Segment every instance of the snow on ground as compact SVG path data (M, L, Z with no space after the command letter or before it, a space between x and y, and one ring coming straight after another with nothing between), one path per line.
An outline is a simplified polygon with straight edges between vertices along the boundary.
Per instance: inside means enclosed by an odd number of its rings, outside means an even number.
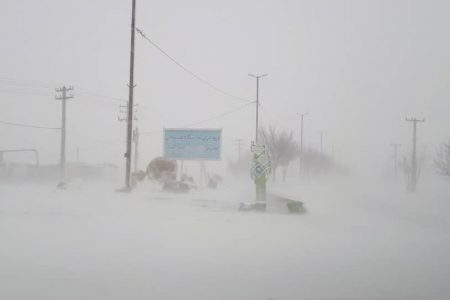
M0 188L0 299L272 299L276 300L287 299L450 299L450 256L450 185L444 181L425 186L415 195L407 194L399 184L347 179L317 181L305 180L276 185L271 188L274 193L300 198L308 210L307 214L297 215L237 211L238 203L253 198L253 187L243 178L239 184L229 183L217 191L197 191L184 195L162 193L153 186L143 185L131 194L116 193L111 185L73 184L66 190L56 190L54 185L15 185L1 183Z

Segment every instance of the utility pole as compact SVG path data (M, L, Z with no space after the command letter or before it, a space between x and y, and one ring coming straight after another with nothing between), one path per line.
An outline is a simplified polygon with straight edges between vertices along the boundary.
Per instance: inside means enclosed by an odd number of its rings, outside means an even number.
M391 143L390 146L393 147L394 151L393 157L394 159L394 174L397 179L398 167L398 149L401 145L402 144L395 143Z
M55 100L62 100L62 105L61 122L62 120L61 129L61 135L60 158L60 177L62 182L64 182L66 174L65 175L66 155L66 101L75 97L71 94L67 93L73 90L73 86L68 87L64 86L54 90L58 93L62 94L55 96Z
M417 155L416 151L417 137L417 123L420 122L425 122L425 118L420 120L415 118L406 118L407 123L408 122L412 122L413 124L413 139L412 144L413 150L412 148L411 167L411 175L409 185L409 189L412 193L416 191L417 183Z
M136 4L136 0L132 0L132 11L131 34L130 59L129 85L128 83L129 90L128 111L127 124L127 143L125 156L126 160L125 190L131 190L131 162L132 138L133 118L133 114L134 106L133 102L134 80L134 60L135 38L135 26Z
M136 127L133 132L133 138L135 150L134 165L134 171L137 172L138 170L139 149L139 132L138 127Z
M257 75L251 74L247 74L250 76L256 78L256 125L255 140L255 144L258 145L258 130L259 122L258 118L259 110L259 79L268 75L268 74Z
M80 149L81 148L77 147L77 162L81 161L80 160Z
M241 149L243 145L244 140L242 139L236 139L235 142L235 146L237 147L238 155L238 163L241 159Z
M302 155L303 149L303 128L304 120L304 116L308 115L308 113L302 113L304 114L297 113L298 116L300 116L300 152Z
M302 161L301 163L303 152L303 132L304 116L308 115L308 113L302 113L304 114L297 113L298 116L300 116L300 148L299 165L299 174L301 177L301 167Z

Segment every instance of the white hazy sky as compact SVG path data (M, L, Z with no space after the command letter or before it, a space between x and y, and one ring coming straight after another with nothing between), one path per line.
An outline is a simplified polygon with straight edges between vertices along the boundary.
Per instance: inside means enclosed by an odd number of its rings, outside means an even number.
M433 154L439 144L450 138L450 17L450 1L426 1L381 0L315 1L289 0L267 1L243 0L137 1L137 26L172 56L205 79L231 93L253 100L255 96L255 82L247 73L269 73L268 77L261 79L260 98L262 103L261 122L298 131L299 121L296 112L309 112L305 122L305 144L318 148L320 131L324 131L324 149L329 152L333 143L338 160L357 162L367 156L371 161L387 163L392 150L388 145L393 142L403 143L402 153L410 148L411 126L403 120L408 115L428 120L419 126L420 144ZM77 145L81 150L81 159L93 162L123 162L125 124L117 121L120 103L91 95L98 94L127 99L131 0L92 0L64 1L0 0L0 103L0 121L4 121L48 126L59 126L61 105L54 99L54 88L59 84L73 85L75 98L68 103L68 159L74 161ZM137 124L141 131L153 131L168 127L177 127L203 120L240 106L243 102L223 95L201 83L186 73L137 35L136 40L135 100L139 103ZM0 124L1 148L38 148L47 162L58 162L59 132L13 127ZM235 157L233 138L245 138L248 145L254 134L254 106L249 106L236 113L198 126L224 129L224 159ZM146 162L162 152L162 134L142 135L142 160Z

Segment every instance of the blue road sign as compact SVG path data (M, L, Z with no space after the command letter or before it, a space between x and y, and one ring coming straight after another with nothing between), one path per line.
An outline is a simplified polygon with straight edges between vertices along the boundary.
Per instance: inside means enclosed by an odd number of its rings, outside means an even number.
M164 129L164 157L169 159L190 160L221 160L221 129Z

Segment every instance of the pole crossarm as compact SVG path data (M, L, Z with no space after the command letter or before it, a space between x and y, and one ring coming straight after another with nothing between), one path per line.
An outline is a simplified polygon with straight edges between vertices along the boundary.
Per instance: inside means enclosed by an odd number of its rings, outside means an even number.
M412 122L423 122L427 121L425 119L409 118L408 117L404 119L407 121Z

